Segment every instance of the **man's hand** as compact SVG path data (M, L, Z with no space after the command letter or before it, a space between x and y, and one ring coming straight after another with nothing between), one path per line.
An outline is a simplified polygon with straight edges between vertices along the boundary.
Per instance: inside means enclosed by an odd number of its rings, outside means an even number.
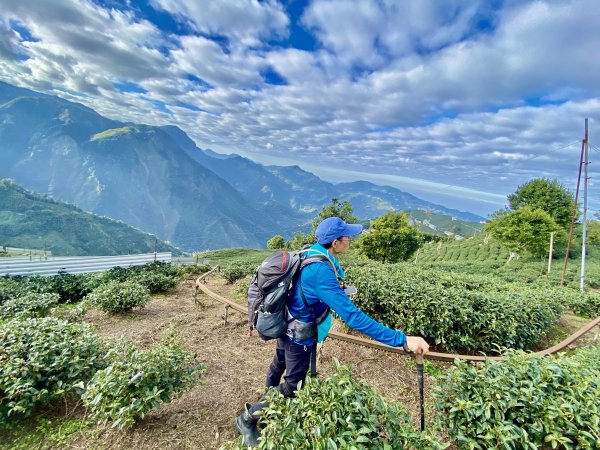
M417 355L425 355L429 350L429 346L425 340L421 337L417 336L406 336L406 343L409 350Z

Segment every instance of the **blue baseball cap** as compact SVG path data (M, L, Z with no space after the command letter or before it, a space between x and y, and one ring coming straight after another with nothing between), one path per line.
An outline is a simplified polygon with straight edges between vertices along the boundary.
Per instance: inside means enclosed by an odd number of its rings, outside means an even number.
M328 244L341 237L346 236L352 236L360 234L364 227L360 224L348 224L338 217L331 217L323 220L316 228L315 235L319 244L323 245Z

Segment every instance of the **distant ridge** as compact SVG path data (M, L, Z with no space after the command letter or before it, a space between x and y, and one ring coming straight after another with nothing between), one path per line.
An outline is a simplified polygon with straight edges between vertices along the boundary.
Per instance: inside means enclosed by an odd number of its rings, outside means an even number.
M149 253L154 251L155 236L135 229L123 223L88 213L76 207L27 190L7 179L1 179L0 184L0 245L11 247L18 247L42 249L46 248L55 256L95 256ZM176 255L181 254L179 249L159 240L157 244L157 252L169 251Z

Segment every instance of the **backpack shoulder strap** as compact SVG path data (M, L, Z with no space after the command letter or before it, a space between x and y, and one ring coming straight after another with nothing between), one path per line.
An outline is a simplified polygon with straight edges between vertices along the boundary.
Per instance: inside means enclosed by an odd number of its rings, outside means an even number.
M300 272L305 267L310 264L318 262L328 262L332 269L337 279L338 277L338 273L336 267L328 256L319 252L318 254L309 255L301 259ZM303 303L305 309L315 318L314 309L314 305L309 305L304 295L301 283L300 281L299 288L300 297Z

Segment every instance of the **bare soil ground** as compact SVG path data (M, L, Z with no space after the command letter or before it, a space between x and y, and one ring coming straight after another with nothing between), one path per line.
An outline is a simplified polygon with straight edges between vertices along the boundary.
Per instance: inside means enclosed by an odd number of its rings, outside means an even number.
M144 309L125 315L111 316L94 309L87 314L86 320L96 325L98 334L107 340L124 336L135 341L144 349L158 344L170 328L175 328L189 350L195 352L208 369L202 382L170 403L152 411L129 430L119 430L101 427L76 433L65 444L64 448L79 449L216 449L224 442L238 436L233 423L246 401L255 401L262 394L267 370L273 355L275 342L263 342L257 337L248 337L246 316L229 309L227 325L223 321L224 306L202 294L198 296L199 304L194 301L194 282L190 279L165 295L156 296ZM324 344L319 364L319 374L324 377L332 372L332 358L336 358L343 364L352 365L357 376L363 377L387 398L397 400L407 405L418 424L419 401L416 370L413 362L395 354L331 340ZM231 287L218 277L212 277L208 283L209 289L229 299ZM83 416L85 412L79 408L68 414ZM430 381L426 375L426 398L429 398Z

